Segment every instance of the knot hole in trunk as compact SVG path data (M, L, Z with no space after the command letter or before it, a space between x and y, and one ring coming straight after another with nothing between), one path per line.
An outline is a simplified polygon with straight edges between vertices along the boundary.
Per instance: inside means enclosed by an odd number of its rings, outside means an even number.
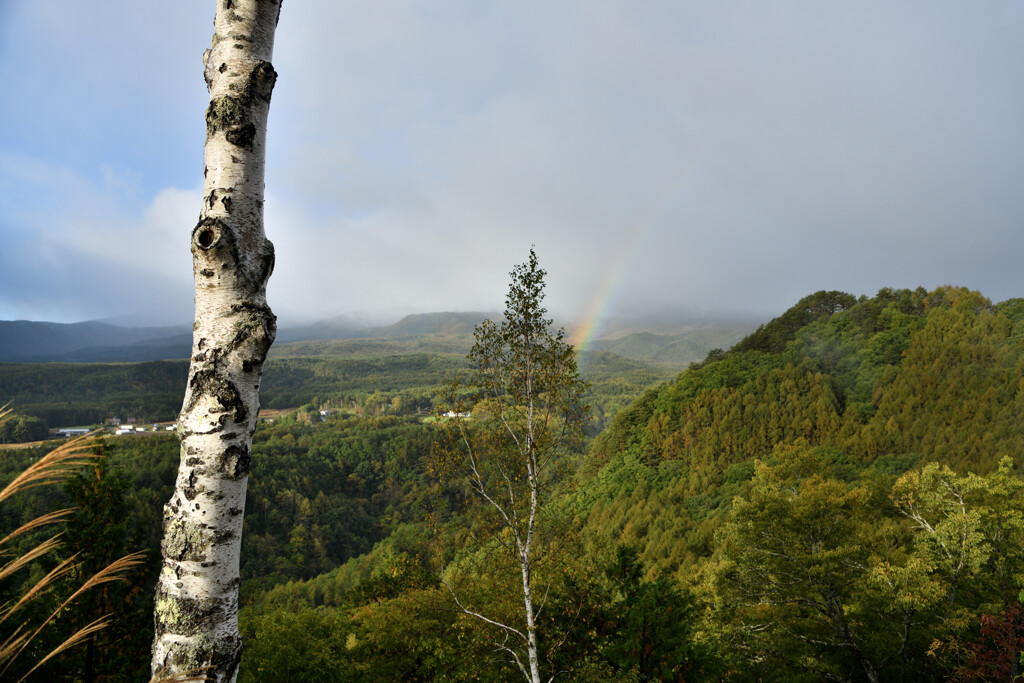
M220 227L216 222L210 221L203 221L196 228L193 234L193 241L196 247L204 251L207 251L220 241L221 233Z

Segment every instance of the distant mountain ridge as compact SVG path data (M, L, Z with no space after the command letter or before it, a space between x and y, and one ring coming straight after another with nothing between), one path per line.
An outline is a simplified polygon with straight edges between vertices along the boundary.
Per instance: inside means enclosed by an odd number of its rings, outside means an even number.
M592 345L592 349L612 352L620 356L645 362L667 368L684 369L689 363L703 360L713 348L726 349L743 339L749 330L727 329L707 326L694 328L674 333L661 333L645 331L636 331L597 340Z
M288 327L279 327L276 343L289 343L299 341L331 339L358 338L368 336L377 325L366 318L361 316L341 315L318 321L311 324Z
M191 330L186 326L152 327L124 327L100 321L73 323L19 321L0 321L0 362L26 363L37 362L131 362L188 358L191 346ZM472 335L474 327L491 314L479 312L440 312L408 315L389 325L373 325L356 316L340 316L308 325L282 329L276 342L280 345L303 341L372 338L397 339L425 336L448 337L467 337Z
M191 341L191 331L187 326L145 327L130 328L97 321L90 321L70 324L19 320L15 321L0 321L0 362L105 361L155 360L188 357Z
M417 352L464 355L471 346L475 327L486 319L500 320L500 312L448 312L408 314L391 324L382 325L367 316L343 315L310 324L280 329L271 354L276 357L372 355ZM17 363L59 362L138 362L189 358L192 331L187 326L155 327L125 327L101 321L91 321L71 324L24 321L0 321L0 362ZM655 332L636 328L620 330L594 342L592 349L612 352L624 357L656 364L665 369L680 370L693 361L703 359L712 348L728 348L745 334L734 326L706 324L681 325Z
M493 318L501 316L496 313L470 312L440 312L438 313L416 314L408 315L392 325L376 330L374 336L393 338L410 337L422 335L463 336L472 335L476 326L489 317Z

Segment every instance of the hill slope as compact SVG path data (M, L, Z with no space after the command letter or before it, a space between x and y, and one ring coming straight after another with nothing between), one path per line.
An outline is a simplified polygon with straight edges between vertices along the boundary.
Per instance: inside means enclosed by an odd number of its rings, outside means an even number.
M702 360L711 350L728 348L744 337L743 332L727 328L709 327L696 327L684 331L669 333L660 333L645 331L636 331L597 340L593 345L594 349L612 352L621 356L654 364L678 371L687 367L690 363Z
M565 524L568 554L553 561L553 600L567 600L550 613L587 620L604 605L625 609L616 592L600 598L610 576L609 555L638 551L633 580L649 580L648 590L688 589L701 606L696 614L643 591L642 623L697 624L705 651L649 641L649 648L665 647L660 656L690 658L660 680L990 680L998 677L982 667L996 649L985 639L986 628L1019 629L1016 577L1024 572L1024 477L1004 457L1024 453L1024 299L993 304L975 292L947 287L935 291L883 290L870 299L831 291L813 294L727 351L714 353L670 382L653 387L614 416L579 465L578 476L551 499L551 518ZM271 589L243 615L255 635L287 614L316 606L337 623L328 632L358 644L337 660L338 671L414 672L433 662L456 627L444 621L423 626L425 607L446 594L436 586L435 551L443 546L451 567L479 556L480 604L495 610L510 592L492 570L493 558L478 548L471 505L414 494L415 486L391 499L417 502L436 512L430 529L415 516L392 528L373 550L315 578ZM572 630L573 662L618 655L612 641L623 632L607 614ZM249 650L250 662L274 657L285 637L276 637ZM606 669L601 675L579 672L566 680L620 680ZM510 680L486 666L477 673L481 680ZM945 463L966 476L927 462ZM444 523L442 509L457 515Z
M643 548L646 561L682 577L698 558L710 555L713 533L743 483L754 473L754 460L778 462L788 447L812 447L837 470L854 479L869 470L898 473L934 460L960 471L990 472L1003 456L1019 457L1024 451L1024 381L1024 300L1013 299L994 306L979 294L962 289L944 288L935 291L883 290L874 298L857 298L837 292L820 292L807 298L724 353L716 354L670 383L653 388L619 414L593 444L583 496L592 509L590 525Z
M629 402L625 409L606 411L610 423L586 455L566 453L566 479L551 489L549 554L545 562L545 633L564 633L566 680L1003 680L1011 678L1022 636L1017 578L1024 575L1024 478L1011 460L1024 452L1024 299L993 304L975 292L947 287L933 291L883 290L871 298L826 291L811 295L725 352L713 352L700 364L628 401L664 372L599 350L580 359L605 406ZM515 578L499 571L506 554L500 543L480 547L487 528L462 484L437 481L430 457L436 426L386 408L370 418L339 412L322 418L314 406L260 427L256 434L246 519L242 622L248 644L241 675L255 681L276 663L290 673L295 662L316 661L306 677L287 674L288 680L511 680L511 674L490 660L495 640L442 608L448 597L438 578L462 575L475 602L489 611L507 609ZM421 355L372 359L289 358L267 364L267 397L331 396L340 386L380 394L383 399L421 396L458 367L459 358ZM108 447L133 484L125 489L159 538L160 507L173 476L173 437L108 440ZM184 371L183 362L140 366L103 366L128 394ZM101 386L104 378L75 374L93 366L51 366L50 388ZM667 667L663 674L642 674L650 651ZM695 639L664 640L674 626L697 630ZM991 643L995 628L1016 641Z

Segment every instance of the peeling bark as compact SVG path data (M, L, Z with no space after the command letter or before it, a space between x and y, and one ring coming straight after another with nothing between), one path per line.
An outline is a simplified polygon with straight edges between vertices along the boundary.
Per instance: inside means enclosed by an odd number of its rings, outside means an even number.
M190 371L177 429L181 442L181 458L174 495L164 509L163 561L156 594L152 674L162 676L200 672L212 681L234 681L243 648L237 625L240 542L252 437L259 408L258 392L265 358L276 334L276 319L266 302L266 284L274 267L274 250L262 227L266 125L271 95L277 75L271 64L274 36L281 0L218 0L212 48L204 52L204 76L210 93L204 154L204 200L198 222L191 235L195 288L195 319Z

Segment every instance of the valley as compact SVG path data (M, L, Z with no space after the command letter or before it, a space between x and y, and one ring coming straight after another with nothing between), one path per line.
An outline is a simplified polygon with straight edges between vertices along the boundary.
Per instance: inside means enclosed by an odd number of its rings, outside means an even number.
M1024 300L993 303L976 292L950 287L933 290L881 290L874 298L819 291L723 350L713 346L684 368L656 364L656 342L632 331L608 346L648 358L632 360L600 346L578 356L590 408L585 441L563 457L548 491L538 583L545 587L543 636L552 643L551 662L573 680L815 680L828 676L844 680L978 680L1017 666L987 624L1024 639L1017 594L1024 571L1024 478L1021 474L1024 354ZM514 619L512 560L465 484L438 471L434 454L445 425L429 421L442 385L463 369L471 336L432 331L408 337L297 341L274 348L264 379L264 405L275 413L255 430L243 541L241 628L247 643L239 680L509 680L511 668L493 656L495 635L453 612L448 585L496 618ZM161 507L171 491L179 451L173 433L101 439L105 462L95 477L77 477L62 490L39 490L15 508L17 520L44 506L82 500L100 512L73 521L70 536L92 533L106 555L159 546ZM181 360L135 364L3 364L0 375L23 411L69 425L132 411L141 423L172 418L186 367ZM105 639L101 666L111 677L148 650L157 554L152 552L135 580L108 595L126 608ZM40 448L3 451L1 484L38 456ZM84 607L68 619L85 624L92 613Z

